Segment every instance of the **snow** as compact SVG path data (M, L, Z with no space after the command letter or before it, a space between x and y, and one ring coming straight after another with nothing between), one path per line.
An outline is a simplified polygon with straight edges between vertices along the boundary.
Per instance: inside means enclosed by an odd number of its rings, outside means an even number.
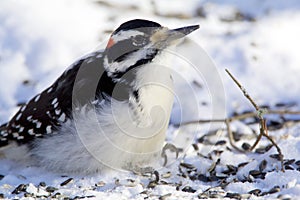
M193 24L200 24L200 29L189 36L190 40L179 46L174 61L174 70L178 76L174 76L177 100L174 106L171 119L173 125L184 121L214 118L218 119L237 111L254 110L223 69L228 68L245 87L258 104L273 106L277 103L297 103L295 110L299 109L300 74L299 39L300 3L296 0L279 1L255 0L246 2L223 0L205 1L201 0L171 1L128 1L38 0L1 0L0 5L0 124L5 123L18 109L18 104L23 103L50 85L72 62L94 50L105 46L109 33L121 23L131 18L144 18L154 20L172 28ZM260 197L251 194L250 199L273 199L280 196L296 199L300 197L300 175L295 163L290 165L295 169L280 173L280 163L269 155L278 153L274 147L264 154L250 153L246 154L228 150L229 145L225 130L207 138L213 144L223 139L227 145L211 145L197 143L199 150L194 150L191 144L195 143L194 139L208 133L217 127L213 124L178 126L170 126L167 139L183 149L184 153L180 154L179 159L174 159L168 166L157 169L160 175L160 183L152 188L147 187L154 177L141 176L126 172L113 171L108 173L86 176L78 174L57 174L32 166L25 167L8 160L0 160L0 185L0 192L6 199L23 198L25 192L38 196L48 195L47 187L52 186L58 189L50 195L61 193L63 197L88 197L102 199L156 199L164 195L168 199L188 199L195 198L209 188L217 186L217 182L207 182L199 180L192 180L179 175L178 166L181 161L195 166L197 173L210 177L209 168L220 158L212 153L212 160L198 154L207 155L214 150L223 151L215 171L220 174L230 165L236 166L243 162L250 162L239 169L236 175L229 175L231 180L222 192L246 194L250 191L256 189L266 192L279 185L280 191ZM300 126L296 124L268 133L278 142L285 159L300 160ZM242 179L248 176L251 170L258 170L263 159L267 161L265 179L254 178L252 182L234 182L235 178ZM254 140L250 127L236 121L232 126L233 131L244 133L244 138L236 144L240 145L246 141L252 145ZM11 193L19 184L28 184L24 193L16 194ZM187 186L193 187L195 193L181 191ZM59 184L71 177L74 181L64 186ZM263 140L258 146L266 146L270 142ZM171 177L162 178L167 172L171 172ZM39 185L42 181L46 182L46 188ZM259 130L256 125L253 130Z

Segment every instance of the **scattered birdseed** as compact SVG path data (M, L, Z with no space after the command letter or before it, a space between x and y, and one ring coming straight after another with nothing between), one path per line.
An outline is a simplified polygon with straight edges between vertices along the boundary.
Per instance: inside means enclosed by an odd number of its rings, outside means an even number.
M189 186L185 186L182 190L184 192L194 193L198 190L196 190Z
M271 194L275 193L280 192L280 187L278 186L274 186L274 187L266 193Z
M198 145L194 143L195 144L192 144L193 147L195 151L198 151L199 149Z
M18 185L13 191L12 194L20 194L21 192L25 192L27 188L27 185L23 184Z
M274 131L282 128L284 125L283 121L268 120L267 122L267 126L269 131Z
M219 160L220 162L220 160L219 158L218 161L212 163L210 167L209 167L207 171L210 173L214 171Z
M284 160L284 165L290 165L294 163L295 161L295 159L286 159L288 160Z
M44 187L46 187L46 183L45 182L41 182L40 181L39 186Z
M227 170L226 170L221 173L225 174L229 174L234 175L237 173L238 169L236 166L231 165L227 165Z
M148 185L147 184L147 188L151 188L152 190L154 188L159 184L155 181L150 181Z
M250 150L251 146L249 143L244 142L242 145L242 148L246 151Z
M245 162L238 164L238 168L241 168L247 165L248 164L250 163L248 162Z
M215 145L225 145L226 143L226 141L224 140L220 140L216 142Z
M216 175L215 176L219 179L225 179L229 177L228 175L221 173L216 173Z
M249 175L253 176L255 178L259 178L264 179L266 174L267 173L262 172L258 170L250 170L249 173Z
M47 186L49 187L46 187L46 191L50 193L52 193L57 190L59 189L56 188L51 186Z
M242 199L241 194L237 193L228 193L230 192L226 193L225 197L231 198L234 199L241 199L241 197Z
M261 190L259 189L255 189L250 191L247 193L252 194L258 196L261 194Z
M155 181L158 182L160 178L159 173L159 172L155 170L153 173L155 176Z
M270 145L264 146L266 147L261 147L256 149L255 152L261 154L268 152L273 146L271 143Z
M172 193L168 193L159 197L159 200L167 200L169 196L170 198L172 195Z
M279 194L277 197L278 199L283 200L291 200L292 199L289 195L283 194Z
M62 194L61 196L61 193L58 192L56 193L51 197L54 198L61 198Z
M279 154L272 154L268 156L270 156L270 157L279 161L283 158L283 156Z
M64 186L74 181L74 179L72 178L70 178L66 180L60 184L60 186Z
M300 166L300 160L298 160L294 163L298 166Z
M180 163L180 167L181 166L185 168L191 169L195 169L195 166L191 164L187 163Z
M261 171L261 172L265 169L267 165L267 161L265 160L264 160L260 163L259 167L259 171Z
M204 182L209 182L209 178L203 174L199 174L198 176L198 180Z
M166 173L161 175L162 178L170 178L172 174L169 170L167 173L166 171Z
M293 167L289 165L285 165L284 168L286 170L294 170L294 168Z
M24 197L34 197L34 194L28 193L26 192L24 195Z
M102 187L106 185L107 184L103 181L100 181L94 185L97 187Z

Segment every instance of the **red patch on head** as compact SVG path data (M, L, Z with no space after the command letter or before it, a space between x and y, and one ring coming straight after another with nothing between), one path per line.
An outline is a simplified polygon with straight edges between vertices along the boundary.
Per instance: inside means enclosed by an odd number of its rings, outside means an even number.
M109 48L115 44L114 40L111 38L110 38L107 44L106 48Z

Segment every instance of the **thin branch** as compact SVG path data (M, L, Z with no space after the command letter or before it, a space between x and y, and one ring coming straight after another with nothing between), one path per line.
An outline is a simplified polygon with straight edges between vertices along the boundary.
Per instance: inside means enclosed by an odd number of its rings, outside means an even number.
M275 146L280 157L279 157L281 164L281 171L285 172L283 171L285 171L283 165L284 167L283 160L283 156L282 152L280 148L277 144L272 138L272 137L269 136L267 127L266 120L263 120L262 123L263 127L260 128L262 129L261 132L263 132L263 136L265 137Z
M229 141L232 147L238 151L241 152L245 152L245 151L241 149L234 144L234 139L233 134L230 127L230 123L229 120L225 120L225 123L227 128L227 132L229 137Z
M241 90L246 98L248 99L258 112L259 112L260 108L259 107L250 96L246 90L237 80L229 71L230 70L226 69L225 70L227 73L233 80Z
M262 136L265 136L276 148L280 157L281 165L281 169L284 173L283 160L283 155L280 148L279 147L268 134L268 130L267 128L266 121L263 117L263 116L266 111L262 109L258 106L247 92L245 88L241 85L233 75L226 69L227 70L225 70L242 91L245 97L249 100L256 110L259 118L260 120L260 135L250 149L253 150L258 143Z

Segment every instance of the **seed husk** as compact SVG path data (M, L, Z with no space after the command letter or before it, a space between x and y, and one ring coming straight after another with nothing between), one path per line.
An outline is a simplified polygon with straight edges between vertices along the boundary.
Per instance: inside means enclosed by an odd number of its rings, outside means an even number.
M250 150L251 146L250 144L245 142L245 143L242 144L242 148L246 151Z
M47 192L51 193L59 189L56 188L51 186L50 187L49 185L46 189Z
M12 194L20 194L22 192L26 192L27 186L28 185L22 184L18 185L13 191Z
M257 196L261 194L261 190L259 189L255 189L250 191L247 193L252 194Z
M275 193L280 192L280 187L278 186L274 186L274 187L266 193L271 194Z
M64 186L72 182L73 182L74 179L72 178L70 178L66 180L61 183L60 186Z
M189 186L185 186L182 190L184 192L194 193L198 190L196 190Z
M270 157L279 161L284 158L283 157L281 154L280 154L271 154Z
M226 193L225 197L231 198L234 199L241 199L241 195L238 193L228 193L230 192Z
M188 169L195 169L195 166L191 164L187 163L180 163L180 167L181 166Z
M284 161L284 165L290 165L294 163L295 161L295 159L288 159Z
M265 160L264 160L260 163L259 167L259 171L261 171L261 172L265 169L267 165L267 161Z
M226 141L224 140L220 140L216 142L215 145L225 145L226 143Z

